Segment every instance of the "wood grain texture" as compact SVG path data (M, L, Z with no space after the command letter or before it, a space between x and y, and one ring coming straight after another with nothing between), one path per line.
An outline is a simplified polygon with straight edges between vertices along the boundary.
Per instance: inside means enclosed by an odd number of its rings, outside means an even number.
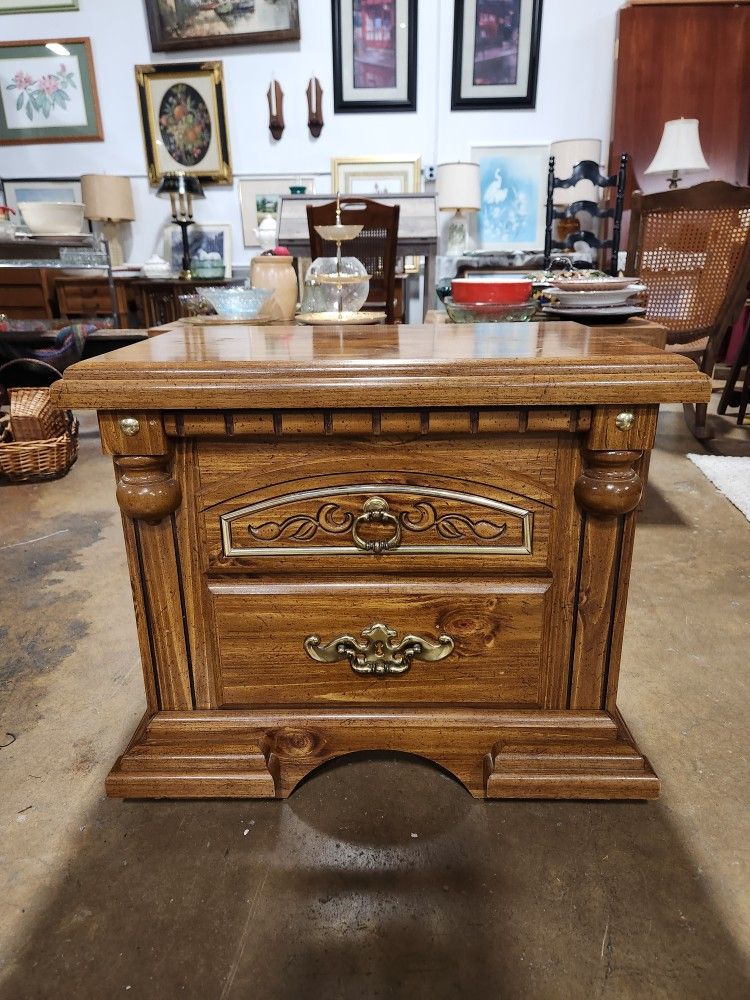
M688 360L563 324L516 325L516 329L404 327L346 333L292 329L175 330L142 347L70 368L54 393L101 407L103 438L116 466L146 686L148 714L108 779L108 794L129 797L286 797L304 776L334 757L361 750L387 749L419 754L454 773L473 795L490 797L651 798L659 783L617 712L617 686L636 507L641 496L660 400L708 399L708 382ZM128 415L139 419L138 442L120 424Z
M347 754L370 749L396 750L430 759L454 775L477 798L655 798L660 786L646 758L641 755L619 714L614 717L602 712L491 711L435 708L427 710L411 708L367 709L362 708L310 709L303 720L293 709L258 709L251 712L161 712L143 722L107 779L107 794L124 798L287 797L306 776L327 762Z
M482 325L358 327L356 334L326 327L215 327L210 330L185 327L68 368L53 390L55 405L113 410L133 407L141 410L290 408L308 410L313 399L316 409L378 407L385 410L421 407L529 406L541 407L611 403L707 402L711 391L708 377L699 373L690 359L575 324L547 322L543 324L494 324L490 333Z
M488 580L472 584L453 579L427 583L414 580L351 584L253 584L211 583L209 588L215 604L223 708L256 705L398 705L418 703L537 707L542 670L541 641L549 581L519 578L500 583ZM452 654L437 663L414 661L408 673L395 677L362 677L354 673L345 659L333 664L316 663L304 652L304 638L317 634L325 643L342 634L359 638L363 629L382 621L402 637L411 633L431 640L445 633L456 643Z

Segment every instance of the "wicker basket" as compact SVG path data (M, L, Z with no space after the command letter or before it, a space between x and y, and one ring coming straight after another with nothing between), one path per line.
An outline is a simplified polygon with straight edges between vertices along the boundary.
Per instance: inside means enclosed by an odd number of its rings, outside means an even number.
M22 482L43 481L58 478L65 475L75 462L78 454L78 422L68 410L67 430L63 434L57 437L44 440L28 441L10 441L0 442L0 474L13 482Z
M49 389L15 389L10 391L11 403L11 419L9 428L7 418L0 421L0 476L17 483L49 480L64 476L75 462L78 454L78 422L70 411L57 410L49 404ZM18 419L20 415L22 433L44 428L52 431L54 436L32 440L18 439ZM61 376L59 371L51 366L36 359L17 359L25 364L33 363L50 370L57 377ZM0 373L16 362L12 361L0 367Z
M66 432L66 421L64 412L53 406L48 388L34 387L32 388L19 388L10 390L10 416L11 430L15 441L31 441L61 437Z

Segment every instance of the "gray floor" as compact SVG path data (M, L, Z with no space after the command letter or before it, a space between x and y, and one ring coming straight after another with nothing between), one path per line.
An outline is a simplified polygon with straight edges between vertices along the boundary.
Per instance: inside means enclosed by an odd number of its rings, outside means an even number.
M123 803L104 799L103 778L143 710L140 670L111 471L87 417L80 461L68 478L49 485L0 488L0 575L0 745L0 890L0 998L134 998L376 998L634 998L744 998L749 997L748 788L747 740L750 525L683 456L696 447L674 407L662 415L649 499L637 540L621 686L621 709L664 782L658 803L477 803L452 779L424 762L388 754L345 759L316 773L286 802ZM750 453L747 431L734 430L721 441L727 453Z

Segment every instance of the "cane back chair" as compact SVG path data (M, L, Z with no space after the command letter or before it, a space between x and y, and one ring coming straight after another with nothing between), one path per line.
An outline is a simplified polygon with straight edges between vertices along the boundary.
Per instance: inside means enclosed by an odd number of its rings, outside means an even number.
M355 257L361 261L371 276L367 305L384 308L387 323L393 323L395 314L395 274L399 216L400 210L398 205L391 206L360 197L340 197L341 224L363 224L363 229L355 239L342 244L342 255ZM316 226L336 224L336 200L322 205L307 205L307 212L311 257L336 256L336 244L323 239L316 231Z
M692 357L703 371L711 375L727 329L735 322L744 303L750 278L750 189L720 181L709 181L690 188L648 195L636 191L633 195L626 273L638 276L648 289L647 318L667 327L667 349ZM697 438L707 438L707 404L698 404L694 409L685 407L688 424Z

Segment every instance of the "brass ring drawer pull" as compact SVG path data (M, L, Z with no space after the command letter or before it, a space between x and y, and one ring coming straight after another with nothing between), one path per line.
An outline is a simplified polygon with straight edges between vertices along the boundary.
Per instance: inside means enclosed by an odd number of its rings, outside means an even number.
M352 528L352 538L356 546L363 551L379 553L395 549L401 544L401 527L397 518L389 512L389 506L386 500L379 497L370 497L363 503L363 512L354 521ZM371 523L387 525L394 529L391 537L384 540L376 540L368 541L362 538L358 531L359 527L367 523Z
M400 642L395 643L396 631L381 623L375 623L362 631L364 643L348 635L341 635L324 644L317 635L308 635L304 641L304 648L308 656L317 662L330 663L347 659L354 673L362 675L386 676L404 674L409 670L413 659L433 662L442 660L454 650L454 640L448 635L440 635L437 641L410 634L405 636Z

